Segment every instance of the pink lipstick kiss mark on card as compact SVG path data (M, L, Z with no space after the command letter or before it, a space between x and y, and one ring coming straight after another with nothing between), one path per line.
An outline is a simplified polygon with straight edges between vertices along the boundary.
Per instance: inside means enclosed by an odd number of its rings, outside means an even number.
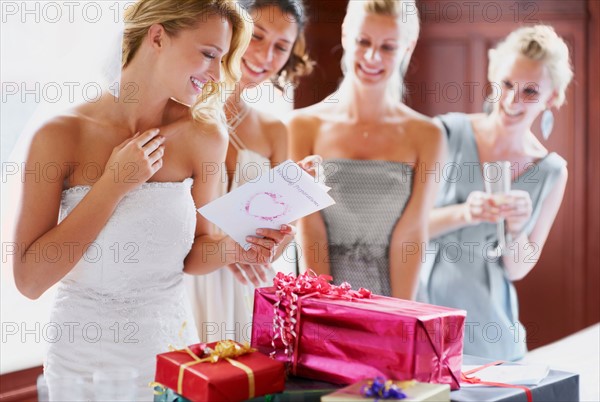
M260 192L252 196L246 203L244 208L247 214L258 219L265 221L273 221L279 218L289 212L290 206L286 203L279 200L283 197L278 194L266 192Z

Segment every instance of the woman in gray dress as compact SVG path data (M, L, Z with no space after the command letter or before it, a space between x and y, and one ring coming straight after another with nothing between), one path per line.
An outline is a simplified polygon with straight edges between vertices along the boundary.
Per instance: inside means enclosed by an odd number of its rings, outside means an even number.
M548 151L530 130L533 123L542 112L542 133L547 136L551 127L550 108L560 106L564 101L566 88L572 77L567 46L549 25L519 28L489 53L488 80L500 85L501 90L490 114L466 114L452 113L439 117L448 134L449 162L444 176L448 179L442 189L437 205L430 217L431 248L438 251L431 269L422 269L418 300L467 310L464 352L471 355L512 360L522 357L526 350L524 329L518 319L517 297L512 282L524 278L536 264L562 200L567 180L566 161L557 154ZM511 191L500 198L484 193L482 163L508 160L511 165ZM499 253L496 247L499 241L496 224L504 219L508 244Z
M411 299L416 293L422 246L427 242L427 221L437 188L433 175L426 175L444 155L444 136L430 119L412 110L401 102L401 73L406 70L419 33L419 22L414 1L370 0L349 2L342 28L345 77L338 90L322 102L296 112L289 123L292 158L299 159L311 154L320 154L323 158L327 185L331 187L330 195L336 200L336 204L299 222L300 246L299 252L303 266L319 273L332 274L335 283L347 281L354 287L365 287L378 294Z

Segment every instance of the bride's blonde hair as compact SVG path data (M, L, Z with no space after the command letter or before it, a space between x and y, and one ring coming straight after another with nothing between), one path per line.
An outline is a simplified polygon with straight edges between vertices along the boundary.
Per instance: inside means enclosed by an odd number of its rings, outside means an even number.
M175 35L182 30L196 28L209 14L216 14L229 21L232 28L232 36L229 53L224 56L222 63L223 81L219 83L206 83L201 94L191 108L191 112L194 119L201 122L210 122L215 121L226 124L223 106L226 98L225 94L232 90L235 84L241 78L241 59L250 41L252 33L252 20L243 8L234 0L139 0L125 11L125 29L123 38L122 67L126 67L134 57L150 27L155 24L161 24L169 35Z

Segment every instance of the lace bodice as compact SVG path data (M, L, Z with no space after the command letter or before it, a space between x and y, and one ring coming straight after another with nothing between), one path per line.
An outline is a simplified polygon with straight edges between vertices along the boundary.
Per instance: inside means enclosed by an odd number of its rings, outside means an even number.
M183 262L193 243L196 218L195 206L191 194L192 178L182 182L166 183L146 183L126 195L117 206L113 214L81 260L59 283L51 319L63 332L57 331L58 341L49 344L45 368L52 398L52 380L62 376L75 374L84 377L88 382L87 397L92 398L91 375L95 370L131 365L140 371L138 399L152 400L152 393L147 384L153 380L156 354L168 350L169 345L191 344L197 341L188 301L183 284ZM77 186L63 192L59 221L66 218L90 190L90 186ZM186 320L189 324L180 339L178 332ZM73 336L69 340L64 329L71 324Z
M121 202L84 257L62 282L71 286L82 287L91 286L113 292L124 289L144 291L156 285L156 275L163 279L180 276L184 258L190 250L194 238L195 218L195 207L190 191L192 178L178 184L171 182L165 183L158 182L146 183L129 193ZM89 190L90 186L76 186L63 192L59 221L63 220L77 205ZM111 270L93 269L109 262L111 266Z

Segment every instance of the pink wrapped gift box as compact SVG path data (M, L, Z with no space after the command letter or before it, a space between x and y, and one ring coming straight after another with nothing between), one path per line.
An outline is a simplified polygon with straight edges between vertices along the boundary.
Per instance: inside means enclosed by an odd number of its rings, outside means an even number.
M346 385L368 378L382 376L397 380L411 380L447 384L453 389L458 389L462 362L463 338L465 311L377 295L357 296L357 292L342 294L338 288L330 285L332 289L315 288L314 283L307 285L301 275L298 279L278 273L279 278L286 281L275 281L276 287L256 289L253 320L252 345L262 353L271 354L278 360L289 363L292 374L302 377ZM319 276L321 282L329 277ZM316 278L313 272L311 282Z

